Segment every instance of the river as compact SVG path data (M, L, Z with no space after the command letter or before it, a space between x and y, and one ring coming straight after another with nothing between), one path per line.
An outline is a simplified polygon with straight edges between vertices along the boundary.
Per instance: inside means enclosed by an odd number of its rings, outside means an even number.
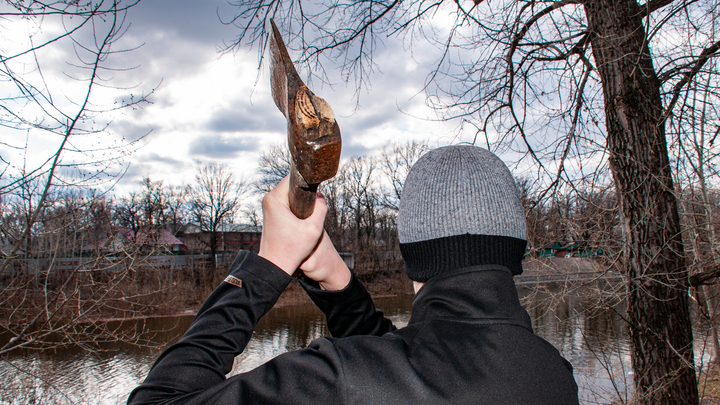
M123 328L144 330L147 346L142 347L118 344L104 346L102 351L89 352L76 347L50 352L34 352L17 354L0 363L0 404L124 404L129 393L144 377L163 348L177 340L192 321L192 315L149 319L124 323ZM628 338L618 313L624 313L624 302L617 303L609 287L585 286L571 289L557 287L519 288L523 303L531 316L535 332L553 344L574 366L582 404L606 403L627 398L626 385L632 386ZM261 319L247 348L236 360L232 374L247 371L286 351L305 347L313 339L329 335L322 315L313 305L298 305L273 309ZM411 295L377 299L376 304L399 327L407 324L411 310Z

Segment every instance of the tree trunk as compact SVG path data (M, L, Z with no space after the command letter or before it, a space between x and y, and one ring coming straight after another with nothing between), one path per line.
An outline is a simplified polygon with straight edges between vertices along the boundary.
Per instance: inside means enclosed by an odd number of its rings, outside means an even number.
M688 277L681 237L681 230L669 163L664 125L659 125L662 112L660 84L653 67L647 44L647 36L643 23L642 10L634 0L594 0L583 3L590 28L593 34L592 47L604 93L609 161L620 201L625 246L624 269L627 280L629 329L632 345L632 358L637 400L643 404L698 404L698 398L693 351L693 341L688 302Z

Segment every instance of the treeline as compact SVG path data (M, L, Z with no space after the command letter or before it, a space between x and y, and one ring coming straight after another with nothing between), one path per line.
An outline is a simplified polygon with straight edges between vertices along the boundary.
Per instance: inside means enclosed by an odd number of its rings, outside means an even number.
M212 260L219 251L218 241L223 230L230 224L247 224L259 231L262 219L259 204L260 197L284 177L289 169L289 155L283 146L277 145L262 153L259 160L259 180L252 182L235 176L227 166L213 164L198 166L194 184L172 185L149 178L142 179L140 188L126 196L116 197L91 189L57 188L48 193L41 207L36 207L40 185L30 182L1 197L0 240L4 269L13 258L30 258L101 256L122 249L141 250L145 254L169 253L158 239L168 234L182 237L189 224L202 233L201 246L191 246L195 250L210 252ZM354 157L343 163L335 177L321 186L329 209L325 228L339 251L353 254L359 274L395 270L400 260L398 246L396 218L402 185L412 164L430 148L424 143L413 141L387 147L379 157ZM611 185L577 184L571 187L547 189L516 172L517 183L527 216L528 255L539 255L552 246L574 246L578 250L592 252L604 262L612 263L623 250L618 200ZM690 187L681 189L680 201L686 251L694 263L708 263L717 259L718 252L716 235L720 230L720 193L711 189L699 190ZM37 219L28 227L31 212L40 211ZM119 236L125 237L127 244L113 244Z
M121 230L127 230L121 235L129 240L131 248L159 246L163 242L156 240L166 232L175 236L189 223L194 223L203 232L216 231L221 223L233 223L241 206L243 195L247 193L247 184L236 179L227 166L211 164L197 167L196 182L190 185L174 186L144 178L139 189L126 196L117 197L88 188L53 187L45 197L41 207L37 206L39 184L29 182L14 190L1 196L0 240L5 258L43 258L51 256L66 257L101 255L109 249ZM37 218L31 222L31 214L38 211ZM139 246L131 246L134 241Z

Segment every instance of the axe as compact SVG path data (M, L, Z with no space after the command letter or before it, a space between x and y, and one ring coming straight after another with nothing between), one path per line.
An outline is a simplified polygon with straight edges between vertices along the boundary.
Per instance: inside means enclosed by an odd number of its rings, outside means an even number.
M272 18L270 21L272 32L269 39L271 86L273 99L276 105L286 118L287 124L288 146L291 155L289 205L292 212L300 219L305 219L313 213L317 189L320 183L333 177L338 170L341 148L341 138L340 131L332 110L327 102L310 91L300 78L290 58L283 40Z

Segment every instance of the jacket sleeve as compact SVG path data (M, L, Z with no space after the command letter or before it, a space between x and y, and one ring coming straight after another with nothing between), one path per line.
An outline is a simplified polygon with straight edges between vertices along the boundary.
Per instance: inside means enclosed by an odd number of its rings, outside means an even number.
M304 276L299 277L299 282L319 309L325 314L329 331L336 338L358 335L367 335L380 336L397 329L390 320L384 317L383 312L375 307L371 297L363 285L353 274L350 282L345 289L338 291L326 291L320 289L318 283Z
M325 339L319 339L306 349L285 354L252 371L226 379L225 375L231 371L235 357L244 350L258 321L273 305L292 278L270 262L250 252L241 252L232 264L226 281L222 282L204 303L190 327L181 339L162 353L153 366L144 382L132 392L128 400L128 404L165 403L288 403L306 403L302 395L316 395L320 389L326 395L337 395L333 391L340 368L333 345Z

